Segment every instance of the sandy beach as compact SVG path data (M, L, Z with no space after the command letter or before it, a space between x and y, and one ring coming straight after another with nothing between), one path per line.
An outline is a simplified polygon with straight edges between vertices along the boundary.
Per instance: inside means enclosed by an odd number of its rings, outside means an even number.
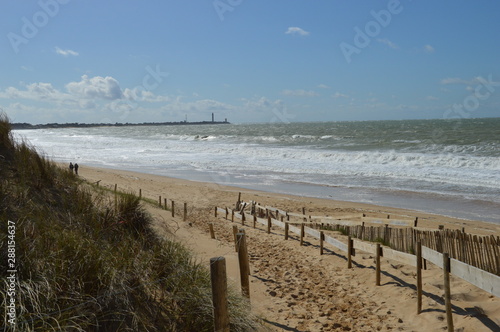
M443 281L442 270L430 264L423 274L423 312L417 316L415 281L415 268L382 258L382 275L381 286L375 286L375 261L373 255L358 253L354 258L353 268L348 270L346 258L342 253L326 249L324 256L319 254L319 241L307 236L305 246L300 246L295 236L285 242L281 229L274 229L268 235L263 227L252 228L245 225L250 261L250 298L254 312L263 322L262 331L435 331L446 330L446 319L443 301ZM440 224L449 229L464 229L468 233L497 236L500 232L500 224L458 219L408 210L371 205L264 192L127 171L88 167L82 164L79 171L80 176L91 182L99 181L99 185L114 189L115 183L120 191L142 192L142 196L158 201L159 195L162 199L174 200L179 209L185 201L188 207L188 219L184 222L181 214L173 218L169 211L153 207L148 208L156 218L156 229L163 236L174 238L188 246L202 263L208 266L210 257L222 256L226 257L229 281L235 289L239 289L239 268L234 246L231 222L213 216L214 206L234 207L240 192L244 201L253 201L300 214L303 207L311 215L338 216L355 213L364 213L382 218L388 214L402 218L419 218L419 227L437 229ZM455 331L500 331L500 299L462 280L452 276L451 287ZM215 240L210 238L208 222L215 223Z

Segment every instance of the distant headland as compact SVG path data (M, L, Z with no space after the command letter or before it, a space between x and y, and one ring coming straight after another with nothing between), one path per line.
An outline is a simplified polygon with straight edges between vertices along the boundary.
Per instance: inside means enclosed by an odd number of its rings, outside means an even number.
M226 124L231 124L226 119L223 121L215 121L212 114L212 121L187 122L187 120L183 121L173 122L154 122L132 123L76 123L62 123L64 124L57 123L37 124L35 125L27 123L11 123L11 128L15 130L18 129L34 129L57 128L76 128L99 127L106 127L111 126L115 127L130 126L161 126L184 125L203 125Z

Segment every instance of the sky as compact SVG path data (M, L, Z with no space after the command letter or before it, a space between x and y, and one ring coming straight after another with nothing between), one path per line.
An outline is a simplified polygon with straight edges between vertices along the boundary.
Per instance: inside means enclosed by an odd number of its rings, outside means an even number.
M352 1L330 0L146 0L54 0L22 1L4 0L0 16L0 108L12 122L45 123L125 123L179 121L209 121L213 112L216 120L227 120L234 123L380 120L500 117L500 2L495 0L474 1L454 0L431 1L427 0Z

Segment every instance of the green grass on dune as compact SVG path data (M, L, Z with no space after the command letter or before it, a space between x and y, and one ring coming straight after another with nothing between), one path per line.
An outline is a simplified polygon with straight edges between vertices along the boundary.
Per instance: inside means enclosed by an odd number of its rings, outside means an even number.
M213 317L209 271L194 260L190 252L178 243L158 238L151 228L152 218L143 207L140 199L132 194L120 194L116 208L108 193L94 189L67 170L63 170L36 152L34 148L25 142L17 143L13 140L8 120L0 115L0 275L2 282L0 297L2 308L6 308L8 298L5 285L7 281L7 220L16 222L16 260L17 276L16 303L17 323L15 327L7 323L6 310L0 314L0 331L213 331ZM257 325L250 314L247 301L231 291L230 300L231 331L253 331Z

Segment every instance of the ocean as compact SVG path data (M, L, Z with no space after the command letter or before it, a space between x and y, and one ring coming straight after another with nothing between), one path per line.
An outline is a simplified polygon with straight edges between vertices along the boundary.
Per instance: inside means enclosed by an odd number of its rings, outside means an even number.
M500 118L483 119L377 121L206 125L138 126L15 130L16 137L26 139L47 157L60 162L77 162L82 168L86 165L122 169L261 190L414 209L444 215L500 223Z

